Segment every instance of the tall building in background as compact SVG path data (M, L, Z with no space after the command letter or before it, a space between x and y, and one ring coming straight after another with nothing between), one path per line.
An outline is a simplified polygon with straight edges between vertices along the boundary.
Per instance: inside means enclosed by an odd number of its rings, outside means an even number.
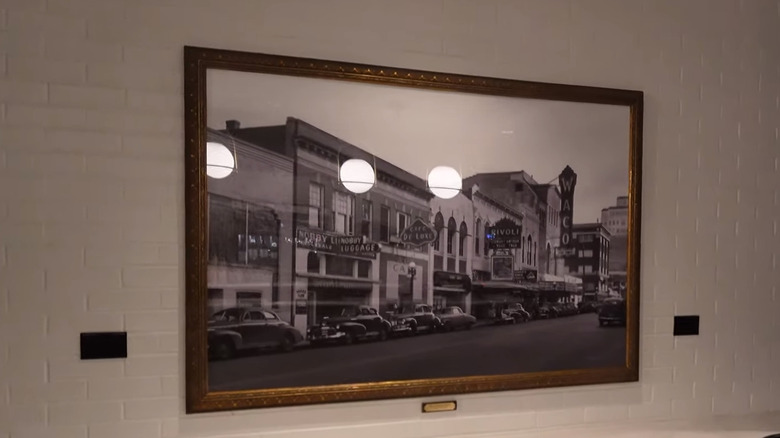
M605 298L609 293L609 257L611 234L601 223L573 224L573 246L576 256L566 258L566 266L570 274L577 276L582 279L583 301L595 301L601 298Z
M625 297L627 263L628 211L628 196L621 196L616 199L616 204L602 209L601 216L601 222L607 230L611 232L610 249L610 259L609 266L610 282L609 286L613 293L618 293Z
M628 196L621 196L616 198L616 205L604 208L601 210L601 222L610 232L614 236L627 234L628 226Z

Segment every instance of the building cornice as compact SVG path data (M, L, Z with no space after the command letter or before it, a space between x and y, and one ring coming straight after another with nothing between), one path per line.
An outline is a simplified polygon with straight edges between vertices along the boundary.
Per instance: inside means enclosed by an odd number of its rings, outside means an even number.
M222 131L209 128L207 130L207 138L210 140L216 140L221 141L232 153L234 148L238 158L236 168L240 170L241 157L251 159L265 163L286 171L292 172L292 159L263 147L228 134Z
M482 201L504 212L514 216L522 220L525 218L525 215L521 212L512 208L503 203L493 199L479 191L473 192L473 196Z

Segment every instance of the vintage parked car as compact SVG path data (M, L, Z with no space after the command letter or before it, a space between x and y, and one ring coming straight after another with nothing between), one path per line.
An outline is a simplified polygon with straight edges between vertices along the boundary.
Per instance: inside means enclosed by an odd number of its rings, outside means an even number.
M559 312L555 305L550 303L543 303L539 308L538 318L542 319L546 319L555 318L559 316Z
M414 304L400 307L396 312L394 312L391 318L396 320L411 321L411 329L414 334L422 332L433 333L441 328L441 321L439 317L433 313L431 306L424 304Z
M336 342L346 344L351 344L356 341L371 338L384 341L392 334L399 334L405 332L411 332L411 326L405 320L389 321L380 315L377 310L368 306L358 305L350 305L342 307L338 315L323 318L320 324L311 326L307 329L307 338L312 345L319 345L331 342Z
M476 318L473 316L466 313L458 306L450 306L439 310L435 313L441 322L441 330L446 331L452 331L460 329L471 329L476 322Z
M527 311L525 309L521 303L513 303L509 305L509 306L502 310L502 316L506 319L511 323L517 323L530 321L532 319L530 313Z
M556 303L555 306L558 312L558 316L572 316L578 314L578 311L576 305L572 303Z
M592 313L597 311L597 305L596 301L581 301L578 305L578 312L581 313Z
M610 299L601 303L598 310L599 325L602 326L613 324L624 326L626 325L626 304L624 300L620 299Z
M208 349L210 358L222 360L233 357L237 351L251 349L276 348L284 352L291 351L298 344L303 341L303 337L299 330L288 323L280 319L276 313L261 308L249 307L235 307L224 309L212 315L211 319L208 323Z

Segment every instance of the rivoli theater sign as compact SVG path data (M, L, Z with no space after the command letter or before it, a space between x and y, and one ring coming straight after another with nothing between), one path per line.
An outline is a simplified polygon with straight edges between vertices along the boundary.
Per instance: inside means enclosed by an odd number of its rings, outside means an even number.
M573 212L574 192L577 181L577 175L568 164L558 177L559 181L559 188L561 193L560 232L560 247L565 250L572 249L572 243L573 237L572 233L573 225Z
M520 248L522 244L522 224L517 224L512 220L507 218L502 218L496 222L494 226L488 227L486 237L490 249L500 250L505 249L513 249Z

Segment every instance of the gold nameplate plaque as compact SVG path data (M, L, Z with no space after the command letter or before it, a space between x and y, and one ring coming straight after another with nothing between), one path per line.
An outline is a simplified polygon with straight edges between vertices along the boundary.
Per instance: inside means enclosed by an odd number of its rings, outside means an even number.
M457 410L457 401L443 401L441 402L428 402L422 404L422 413L431 413L442 412L453 411Z

